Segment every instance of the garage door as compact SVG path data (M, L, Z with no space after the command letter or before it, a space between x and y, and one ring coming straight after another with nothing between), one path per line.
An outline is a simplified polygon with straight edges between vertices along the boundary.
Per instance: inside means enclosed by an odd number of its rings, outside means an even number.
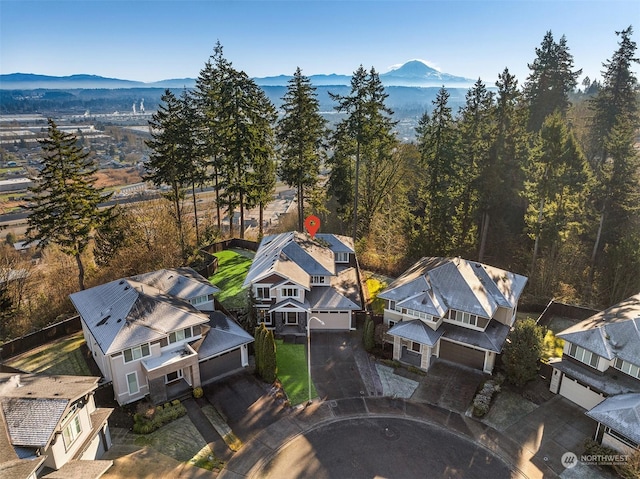
M580 406L588 410L594 407L605 399L603 396L584 386L578 382L567 376L563 375L561 379L560 394Z
M216 357L203 361L199 363L201 381L203 383L241 367L241 352L239 348L232 351Z
M440 342L440 347L439 356L440 358L468 366L473 368L482 370L484 366L485 351L478 350L442 339Z

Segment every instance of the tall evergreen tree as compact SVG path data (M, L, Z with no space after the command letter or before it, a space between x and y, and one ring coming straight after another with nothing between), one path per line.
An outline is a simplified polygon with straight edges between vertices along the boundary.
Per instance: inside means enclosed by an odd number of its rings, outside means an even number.
M343 188L349 184L349 180L341 175L348 174L352 169L353 201L352 212L353 216L352 235L355 242L361 232L366 235L372 218L379 209L387 189L392 187L398 180L398 163L395 154L398 143L393 130L396 123L392 120L392 112L385 104L387 95L377 73L373 67L368 73L361 65L352 75L350 93L344 96L330 93L331 98L339 103L335 107L336 111L347 115L337 126L332 137L333 157L330 162L332 169L330 180L330 190L338 193L339 198L343 200L348 198L349 192ZM361 180L365 183L362 192L360 186ZM343 202L342 207L347 207Z
M524 96L529 108L529 121L528 126L530 131L539 131L546 117L557 110L565 114L570 105L569 94L577 87L577 79L583 70L572 71L573 65L573 58L569 51L565 36L562 36L559 42L555 42L551 31L547 31L540 47L536 49L536 57L532 63L528 65L531 72L524 85Z
M166 185L171 187L167 197L173 204L173 212L178 229L180 246L184 257L186 253L183 211L184 188L188 181L190 173L190 163L191 159L188 155L191 148L192 137L187 125L184 120L184 112L185 104L178 99L168 88L161 98L161 103L149 122L151 138L144 143L152 150L149 161L145 164L146 178L158 186Z
M520 101L521 96L516 78L505 68L496 81L497 92L494 113L495 129L487 163L481 168L478 179L479 189L482 193L479 200L480 216L480 234L478 260L482 262L487 252L495 257L501 256L501 260L509 258L508 245L515 242L515 237L522 231L525 208L522 203L521 194L524 178L523 168L527 152L526 117Z
M38 181L29 190L32 195L31 201L28 206L29 212L27 234L29 241L39 241L38 247L43 248L50 244L57 244L62 252L75 258L78 268L78 279L80 290L85 288L85 270L82 255L89 248L92 233L111 215L111 208L99 210L99 205L110 197L100 188L95 187L95 174L97 167L88 157L89 153L78 146L76 137L72 134L61 131L53 120L48 119L48 137L39 141L43 150L43 166Z
M549 256L554 261L562 238L566 238L570 228L582 219L586 188L589 180L589 172L586 160L572 133L567 126L560 113L557 111L546 119L531 152L527 173L526 192L529 202L529 206L526 219L530 234L534 241L530 273L534 274L539 251L542 239L550 251Z
M208 59L196 80L196 87L194 91L194 96L200 123L199 133L201 136L200 141L208 158L215 192L216 216L218 231L222 230L222 213L224 184L222 173L225 159L221 141L229 127L228 122L221 121L228 118L222 116L221 112L224 104L223 97L225 80L232 70L230 62L224 58L222 46L219 41L215 45L213 55Z
M451 109L448 103L450 94L444 87L439 90L436 98L433 102L434 108L430 116L426 113L422 116L416 129L418 148L421 156L420 165L423 171L423 178L418 188L418 196L414 211L414 255L438 255L447 256L453 254L455 249L454 237L455 233L454 223L458 181L457 177L456 156L457 135Z
M615 254L611 257L603 258L603 252L607 251L606 256L617 251L616 244L633 244L633 237L639 233L634 230L634 214L637 215L640 204L637 187L639 181L638 174L638 158L634 146L636 140L634 133L640 124L640 116L638 112L638 81L631 68L640 61L635 56L637 47L635 42L631 40L632 26L616 34L620 37L619 46L610 60L603 64L606 69L602 86L590 103L593 116L590 153L597 183L594 189L593 204L599 218L595 232L595 236L587 282L587 299L590 300L596 269L615 269L629 264L629 258L622 259L620 254ZM604 302L611 304L623 298L614 292L611 296L605 292ZM606 279L610 274L606 271L602 271L601 276ZM604 285L603 291L610 289Z
M457 207L457 229L456 236L457 244L456 248L458 253L467 256L477 244L477 220L480 216L480 209L486 212L491 197L495 188L499 187L496 177L499 173L493 164L490 153L494 135L495 128L493 116L493 94L487 90L483 82L479 79L467 93L465 105L461 108L457 124L459 139L457 146L458 165L459 171L458 177L461 181L461 195Z
M289 81L287 91L284 96L282 108L284 113L278 122L278 131L277 136L280 146L279 153L280 161L278 169L279 177L288 185L297 189L298 218L298 230L303 232L303 225L305 217L305 202L308 198L307 191L311 190L317 186L320 167L326 155L324 142L327 133L326 126L326 120L321 116L315 88L307 77L297 68L293 78Z

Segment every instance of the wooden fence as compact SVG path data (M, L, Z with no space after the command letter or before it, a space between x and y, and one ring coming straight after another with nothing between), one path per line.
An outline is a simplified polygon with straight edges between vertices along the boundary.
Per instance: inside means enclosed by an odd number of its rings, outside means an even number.
M6 342L0 348L0 359L2 360L10 358L62 337L68 336L82 330L80 316L75 316L66 320L59 322L35 332Z

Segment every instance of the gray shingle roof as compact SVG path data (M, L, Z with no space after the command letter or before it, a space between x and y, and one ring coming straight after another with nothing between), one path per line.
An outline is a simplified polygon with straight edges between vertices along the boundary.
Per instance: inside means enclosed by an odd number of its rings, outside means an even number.
M487 318L492 318L498 306L514 309L527 281L526 277L480 263L457 258L424 257L378 294L379 298L395 301L405 301L416 297L412 308L442 317L450 309L461 311Z
M69 401L65 399L19 398L9 398L3 397L1 401L4 414L11 441L14 446L45 447L51 438L68 405Z
M31 447L35 448L44 447L48 444L58 424L64 416L70 404L81 397L91 392L97 387L98 377L76 376L48 376L31 374L17 375L0 373L0 400L7 430L13 447Z
M209 325L211 329L200 339L191 346L198 352L199 360L201 361L211 357L254 341L253 337L243 329L235 322L235 321L218 311L210 313L210 320Z
M506 325L492 319L487 326L484 331L479 331L449 323L443 323L440 327L444 332L443 337L459 342L497 353L501 353L502 349L510 328Z
M580 322L561 332L557 336L592 352L609 360L620 358L640 367L640 294L637 294L615 305Z
M175 298L152 286L129 279L121 279L71 294L70 298L83 321L91 332L103 353L110 354L134 346L165 337L170 331L208 322L208 316L186 302Z
M183 299L190 299L201 296L218 293L220 289L213 285L203 277L191 268L184 267L182 268L165 269L133 276L131 279L138 282L152 286L169 295Z
M587 385L592 389L611 396L620 394L633 393L640 393L640 381L634 379L630 376L612 368L607 369L604 373L597 371L575 360L564 357L564 359L550 360L550 364L555 368L565 373L571 377Z
M609 397L586 413L586 415L599 422L615 430L636 443L640 444L640 394L637 393L633 394L625 394Z
M336 274L335 257L334 252L351 252L351 246L346 238L335 235L316 235L318 241L313 240L308 235L297 232L290 232L264 237L260 244L244 283L246 287L275 272L293 280L307 289L310 287L310 275L328 276Z
M428 345L433 347L444 333L443 329L434 330L419 320L413 320L411 321L401 321L388 330L389 335L395 336Z
M331 234L319 234L314 235L322 241L327 243L329 248L335 253L355 253L353 243L353 239L349 237L339 235Z

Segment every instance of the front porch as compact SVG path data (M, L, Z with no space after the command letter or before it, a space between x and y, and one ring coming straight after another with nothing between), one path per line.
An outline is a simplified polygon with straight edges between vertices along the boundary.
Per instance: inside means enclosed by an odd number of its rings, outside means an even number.
M422 354L418 352L410 350L407 346L402 346L402 349L399 361L406 364L420 368L422 359Z

